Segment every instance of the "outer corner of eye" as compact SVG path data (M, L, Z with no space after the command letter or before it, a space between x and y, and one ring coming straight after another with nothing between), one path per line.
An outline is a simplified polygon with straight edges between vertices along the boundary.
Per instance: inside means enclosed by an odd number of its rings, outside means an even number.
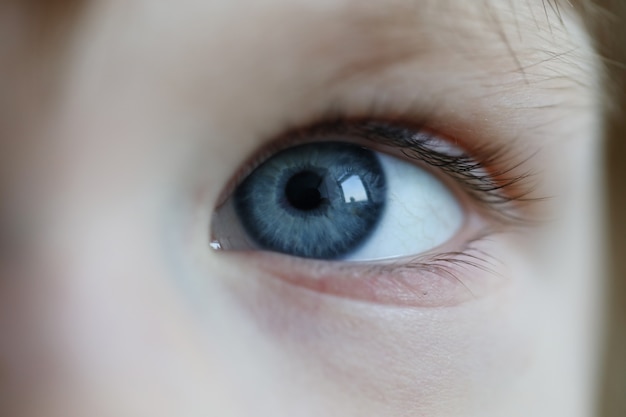
M405 160L372 150L351 142L314 142L294 146L276 153L253 170L214 213L211 228L211 245L213 249L238 251L263 250L297 257L323 260L370 261L418 255L432 250L451 240L461 229L465 219L463 207L453 192L433 174Z

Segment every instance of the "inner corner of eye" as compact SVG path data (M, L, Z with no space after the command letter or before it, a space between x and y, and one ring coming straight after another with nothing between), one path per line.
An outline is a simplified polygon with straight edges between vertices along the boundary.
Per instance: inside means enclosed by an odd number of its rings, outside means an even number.
M345 142L316 142L297 145L275 153L250 173L235 189L213 216L211 248L221 250L265 250L305 258L329 260L368 261L416 255L432 250L453 238L461 228L465 216L461 205L451 190L433 174L405 160L375 151L358 144Z

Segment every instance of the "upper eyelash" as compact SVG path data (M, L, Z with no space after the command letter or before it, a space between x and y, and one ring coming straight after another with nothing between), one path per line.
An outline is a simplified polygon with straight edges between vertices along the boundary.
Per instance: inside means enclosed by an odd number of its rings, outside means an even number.
M383 118L364 118L346 117L336 113L332 119L290 132L288 136L297 141L299 137L341 135L357 137L401 150L402 154L410 159L419 161L432 167L440 169L463 187L472 199L481 203L496 214L498 218L521 223L533 222L529 217L521 214L517 209L519 205L542 201L546 197L530 197L535 188L532 179L535 175L531 171L517 172L533 155L518 160L512 156L512 149L506 146L477 148L470 154L464 150L461 154L451 155L434 149L433 141L442 142L441 136L428 132L425 121L414 126L394 119L387 121Z

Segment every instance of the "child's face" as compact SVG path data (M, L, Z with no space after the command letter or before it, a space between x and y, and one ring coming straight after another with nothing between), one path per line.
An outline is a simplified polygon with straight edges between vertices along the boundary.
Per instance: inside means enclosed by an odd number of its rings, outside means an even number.
M602 247L598 226L602 195L599 185L599 70L588 39L572 8L549 1L310 0L254 0L170 1L95 1L83 10L71 35L46 48L28 35L29 18L6 6L2 10L0 129L4 141L0 224L3 228L0 305L0 415L61 417L280 416L576 417L589 415L592 397ZM273 156L304 143L307 147Z

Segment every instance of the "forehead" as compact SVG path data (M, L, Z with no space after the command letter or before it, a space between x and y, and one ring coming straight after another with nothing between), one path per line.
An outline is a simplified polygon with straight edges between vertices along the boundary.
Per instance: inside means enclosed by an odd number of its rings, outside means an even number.
M565 5L553 0L532 0L521 2L506 0L479 0L470 2L459 0L374 0L366 2L354 0L264 0L211 1L183 0L174 3L163 1L91 1L82 17L84 30L76 37L96 40L96 45L117 53L118 62L133 60L165 67L178 60L177 71L183 70L181 62L195 61L193 67L209 74L228 62L243 68L253 65L259 70L271 64L273 71L286 70L289 65L306 62L308 73L312 70L322 73L330 66L340 65L344 68L331 70L341 75L354 70L376 70L404 60L419 58L428 59L453 55L474 61L486 61L488 67L499 66L502 71L523 71L525 66L533 64L539 55L561 57L575 50L579 40L569 34L581 30L575 10L569 2Z
M49 32L44 36L34 36L35 42L10 42L0 47L6 62L22 63L7 78L27 78L32 69L52 67L35 62L42 56L62 65L55 82L85 85L98 85L106 92L108 82L127 92L121 84L124 79L137 90L143 83L148 91L171 89L168 93L190 97L224 96L220 103L227 109L226 100L250 102L249 91L255 91L257 97L281 95L286 104L290 94L302 96L311 91L320 91L351 78L376 74L408 63L413 73L446 76L446 83L472 84L507 83L525 84L566 78L585 83L587 69L580 54L582 26L571 4L548 0L529 0L521 2L506 0L374 0L365 2L356 0L226 0L220 1L180 0L176 2L147 0L95 0L88 2L55 0L51 2L14 2L15 10L5 3L0 18L10 22L17 15L29 26L43 25ZM50 74L34 74L24 82L33 85L50 82ZM18 26L14 25L3 25L5 32ZM25 60L18 54L26 54L36 58ZM420 84L425 85L434 80L431 76ZM141 96L148 99L151 93L144 91ZM42 47L52 52L38 54ZM17 35L3 39L19 39Z
M264 10L271 11L283 8L286 12L292 11L321 10L332 12L340 10L359 14L368 10L380 12L388 11L389 16L395 12L399 18L407 12L415 12L418 7L420 12L449 12L451 18L458 17L464 19L468 17L457 13L465 7L473 8L480 7L487 13L489 8L507 6L514 12L530 8L542 12L547 18L553 13L560 21L562 13L569 13L575 10L587 11L589 5L583 0L532 0L524 2L515 2L496 0L479 0L471 2L464 2L457 0L375 0L366 3L353 0L322 0L314 2L303 0L290 1L280 0L265 0L257 2L248 0L203 2L199 1L181 1L174 5L167 2L150 2L139 0L126 1L78 0L3 0L0 4L0 11L5 12L14 9L21 9L38 23L47 22L46 26L54 26L53 22L61 20L67 22L68 18L79 14L80 10L100 4L107 4L119 7L140 9L146 6L162 8L166 7L183 12L203 9L214 11L224 11L228 9L236 9L245 10L252 6L254 10Z
M563 16L575 14L571 5L565 9L556 2L548 0L532 0L521 2L506 0L479 0L470 2L458 0L374 0L366 2L354 0L264 0L211 1L183 0L176 3L134 0L136 1L102 1L90 3L89 15L102 19L107 16L115 21L110 28L135 35L154 36L173 39L194 37L200 41L204 40L234 45L237 41L254 39L259 46L278 42L286 45L291 38L298 43L308 38L316 38L318 47L331 49L338 42L356 40L362 43L387 37L400 47L411 41L421 41L422 45L433 45L454 39L457 44L465 43L464 37L469 37L468 41L483 41L494 37L507 41L514 41L506 37L514 34L518 37L538 32L554 35L558 37L543 36L545 43L559 43L558 33L563 31Z
M1 25L6 35L0 43L0 55L14 66L1 69L14 86L57 83L99 85L106 92L108 82L125 91L120 84L124 79L137 90L142 83L147 91L172 89L169 93L186 96L225 97L220 103L250 101L249 90L270 97L279 94L287 104L289 94L305 95L302 91L320 91L356 76L375 74L409 62L412 73L446 76L447 83L467 85L497 83L527 84L567 78L583 85L589 77L580 51L582 26L570 1L544 0L511 1L507 0L323 0L213 0L180 0L176 2L147 0L56 0L48 2L31 0L0 3L0 19L11 24ZM33 41L19 42L23 33L32 34L23 38ZM425 85L433 81L431 76L420 84ZM21 86L16 94L25 94ZM41 58L51 61L42 65ZM151 93L142 92L144 99Z
M0 16L4 29L5 49L18 45L25 49L37 49L41 46L58 47L57 38L67 39L67 32L84 39L97 30L109 31L108 37L112 44L116 40L141 52L138 57L145 58L150 52L158 54L170 48L182 52L195 48L201 49L201 55L217 52L230 59L241 47L254 50L258 55L280 49L314 58L319 54L340 55L344 61L365 56L366 66L371 68L378 62L385 64L387 60L411 57L417 52L454 49L481 56L508 54L519 65L519 54L541 45L557 53L572 45L563 41L568 29L564 22L576 17L576 10L570 1L552 0L531 0L520 2L505 0L479 0L470 2L459 0L376 0L365 2L354 0L257 0L215 1L183 0L177 2L138 0L127 1L113 0L30 0L0 2ZM35 42L19 42L23 37Z
M360 35L372 34L370 40L381 34L406 34L412 37L433 38L429 34L436 33L436 37L441 38L448 34L472 35L473 39L482 34L495 33L502 39L506 37L505 28L514 25L518 35L535 30L547 29L552 33L562 29L564 16L570 17L578 11L570 0L532 0L521 2L506 0L479 0L470 2L458 0L376 0L365 2L353 0L322 0L313 2L306 0L263 0L212 1L184 0L175 2L137 0L129 1L76 0L26 1L6 0L0 3L0 15L6 27L28 26L27 32L39 34L44 44L45 38L68 30L71 22L117 15L117 30L128 24L134 26L135 33L158 29L160 35L196 35L200 38L222 36L223 40L252 32L260 36L287 32L296 40L314 34L321 39L356 30Z

